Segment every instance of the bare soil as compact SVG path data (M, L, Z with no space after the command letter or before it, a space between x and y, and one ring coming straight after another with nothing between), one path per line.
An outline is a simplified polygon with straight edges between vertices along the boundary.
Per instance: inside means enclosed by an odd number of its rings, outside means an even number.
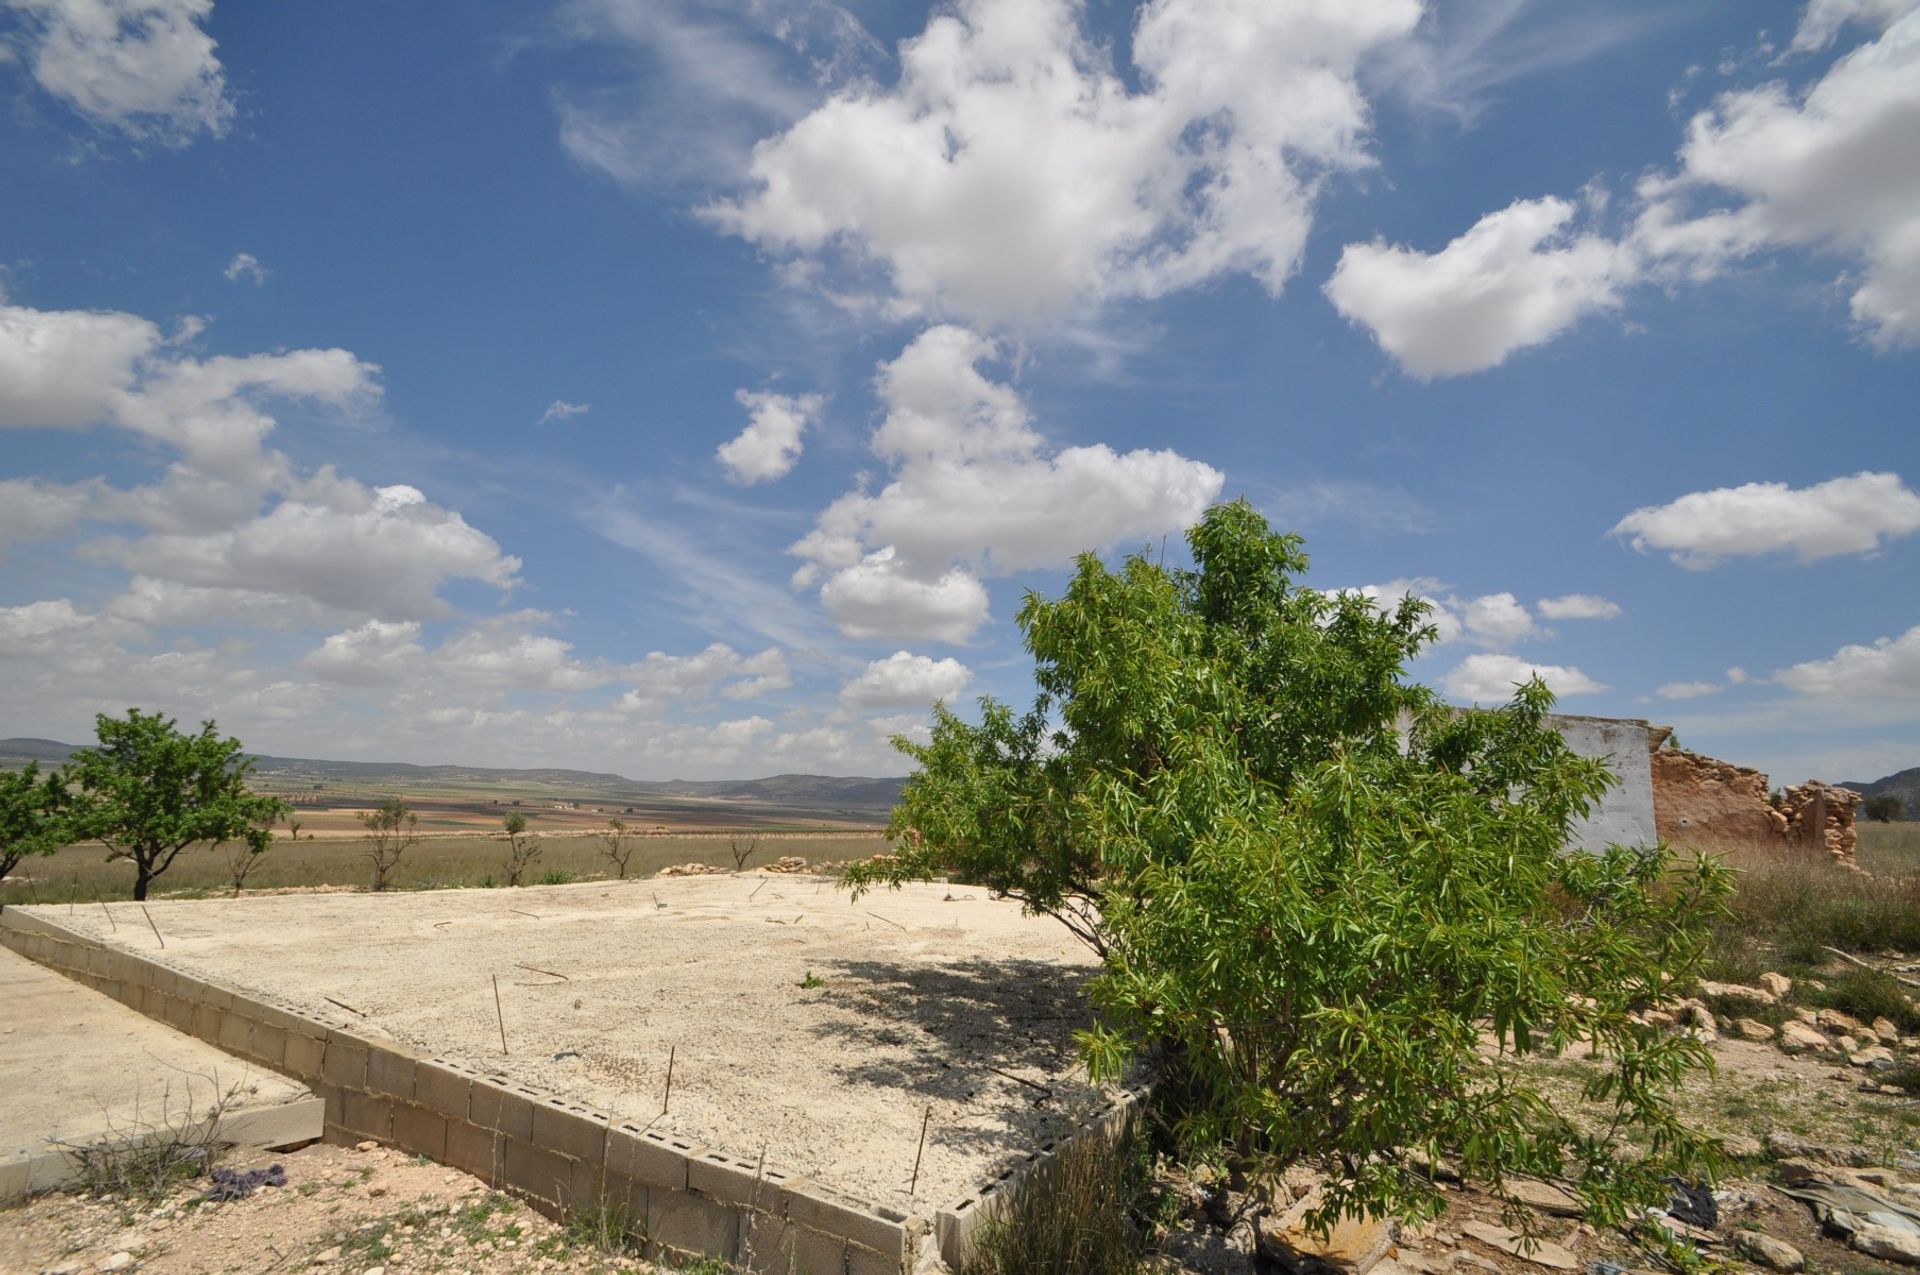
M0 1215L0 1275L125 1269L164 1275L308 1271L360 1275L374 1270L499 1275L530 1271L594 1273L656 1269L640 1261L572 1242L563 1228L468 1175L380 1148L353 1149L318 1143L288 1154L248 1153L229 1162L239 1169L282 1165L288 1185L262 1188L243 1199L221 1203L206 1201L207 1180L188 1184L156 1204L64 1194L47 1195Z

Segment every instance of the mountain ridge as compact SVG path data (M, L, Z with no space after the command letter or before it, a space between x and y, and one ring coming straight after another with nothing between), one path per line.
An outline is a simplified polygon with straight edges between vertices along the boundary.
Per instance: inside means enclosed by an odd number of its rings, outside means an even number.
M610 794L772 802L790 805L817 802L846 805L890 807L896 802L905 777L845 776L787 773L755 778L711 780L636 780L614 773L550 767L520 768L397 762L354 762L248 753L260 777L374 785L404 781L416 782L518 784L573 787ZM63 763L83 747L37 737L0 738L0 761Z

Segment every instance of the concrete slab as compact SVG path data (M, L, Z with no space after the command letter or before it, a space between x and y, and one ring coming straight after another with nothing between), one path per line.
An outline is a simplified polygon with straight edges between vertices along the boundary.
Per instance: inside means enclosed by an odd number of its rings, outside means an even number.
M149 903L164 949L137 908L119 904L117 930L99 909L22 909L101 943L342 1029L328 1038L321 1082L398 1095L390 1101L460 1118L458 1068L493 1081L466 1085L467 1119L503 1136L490 1148L449 1127L449 1159L484 1157L502 1174L558 1178L555 1166L524 1163L523 1143L659 1185L632 1166L638 1130L758 1171L762 1165L864 1202L847 1212L897 1236L902 1218L932 1216L1065 1134L1120 1093L1088 1085L1072 1040L1087 1016L1083 985L1095 961L1060 925L971 887L919 886L852 899L831 880L755 873L510 889L386 894L319 894ZM436 1063L370 1062L365 1042L383 1039ZM356 1096L361 1116L401 1118ZM358 1124L342 1098L341 1126ZM865 1242L837 1222L826 1230Z
M148 1136L167 1127L183 1127L206 1114L221 1094L234 1093L219 1126L220 1139L251 1147L282 1147L315 1139L321 1135L322 1103L303 1086L235 1058L0 947L0 1203L61 1184L77 1171L65 1147Z

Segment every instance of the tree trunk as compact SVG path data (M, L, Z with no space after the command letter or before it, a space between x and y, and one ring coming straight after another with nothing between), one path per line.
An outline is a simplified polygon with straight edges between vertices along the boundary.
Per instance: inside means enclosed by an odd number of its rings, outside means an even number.
M153 875L148 864L144 861L136 860L136 880L133 892L133 899L137 902L143 902L147 899L149 887Z

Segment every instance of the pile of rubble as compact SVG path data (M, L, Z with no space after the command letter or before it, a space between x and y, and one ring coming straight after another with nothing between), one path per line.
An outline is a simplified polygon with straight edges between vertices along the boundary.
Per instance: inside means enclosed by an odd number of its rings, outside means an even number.
M727 869L714 865L697 862L690 862L684 864L670 865L660 869L658 876L693 876L725 873Z
M1825 1055L1866 1071L1869 1077L1894 1069L1903 1055L1920 1052L1920 1035L1904 1035L1897 1024L1882 1016L1867 1024L1836 1009L1793 1006L1779 1028L1751 1016L1729 1015L1723 1022L1701 997L1726 1005L1746 1003L1758 1011L1783 1005L1794 982L1780 973L1767 973L1754 985L1701 981L1699 997L1685 998L1640 1012L1639 1019L1651 1025L1685 1030L1710 1043L1724 1034L1759 1043L1774 1042L1783 1052Z
M774 862L762 866L761 871L790 874L807 872L809 868L807 860L801 856L782 856Z
M1786 822L1785 836L1789 844L1807 847L1822 846L1837 863L1852 867L1857 839L1854 814L1863 799L1861 793L1815 781L1787 788L1774 804Z

